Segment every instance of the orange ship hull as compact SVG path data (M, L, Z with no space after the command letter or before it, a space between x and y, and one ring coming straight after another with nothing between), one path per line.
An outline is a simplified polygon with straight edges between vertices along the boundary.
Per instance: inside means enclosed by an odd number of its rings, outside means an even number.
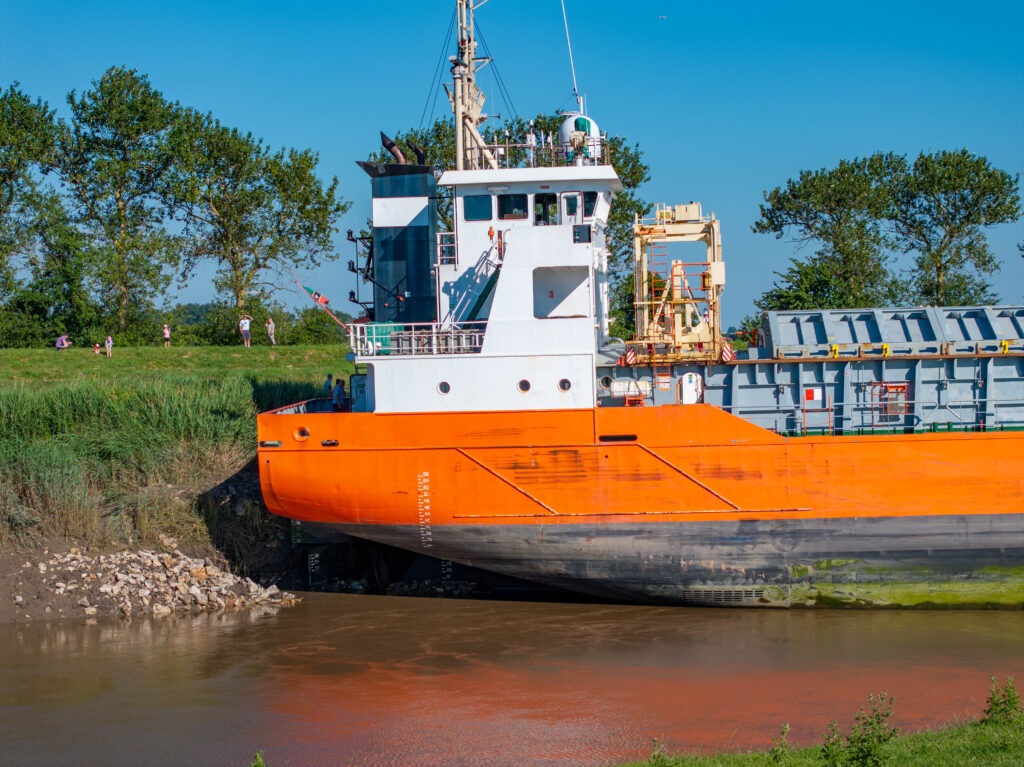
M787 438L760 428L710 405L533 412L429 414L318 413L292 408L259 415L260 469L263 494L271 511L295 519L326 523L354 536L535 581L605 597L642 601L780 605L841 603L903 605L935 604L1024 606L1024 432L908 434Z

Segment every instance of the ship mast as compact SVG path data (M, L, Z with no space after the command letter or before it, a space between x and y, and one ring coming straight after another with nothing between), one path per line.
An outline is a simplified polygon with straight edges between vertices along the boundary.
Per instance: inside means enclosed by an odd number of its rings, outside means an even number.
M449 57L453 82L452 87L445 86L453 111L455 123L456 158L455 170L478 169L485 166L496 169L498 165L493 153L489 150L477 127L488 118L483 113L483 107L486 96L476 85L477 64L490 63L490 58L477 58L474 28L474 10L471 0L457 0L458 36L458 49L456 54Z

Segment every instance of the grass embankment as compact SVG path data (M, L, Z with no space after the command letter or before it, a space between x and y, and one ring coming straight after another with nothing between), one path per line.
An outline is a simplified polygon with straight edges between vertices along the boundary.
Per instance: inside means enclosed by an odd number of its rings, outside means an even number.
M903 735L889 742L877 761L846 759L831 761L824 755L820 745L801 749L775 750L753 753L700 756L668 755L658 751L645 761L630 763L622 767L818 767L868 765L890 765L896 767L1018 767L1024 763L1024 724L973 722L933 731Z
M344 362L345 348L333 347L255 347L115 348L113 359L93 354L92 349L0 351L0 541L27 543L57 536L100 546L134 545L154 540L161 532L197 546L230 535L239 546L257 537L267 518L252 487L240 492L235 481L255 456L255 416L259 411L320 395L325 373L348 375L352 364Z

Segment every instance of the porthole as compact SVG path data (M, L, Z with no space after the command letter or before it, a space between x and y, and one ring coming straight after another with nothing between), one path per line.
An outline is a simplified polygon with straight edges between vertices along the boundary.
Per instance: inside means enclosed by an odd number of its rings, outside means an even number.
M308 428L304 427L299 427L293 431L293 439L298 442L302 442L306 441L309 437L309 432Z
M520 392L524 393L528 392L531 388L531 382L525 379L521 379L518 384L518 388Z
M599 380L599 386L603 389L610 390L612 386L613 380L611 376L602 376Z
M441 381L437 387L438 392L443 395L447 394L451 391L451 387L448 381Z
M572 382L568 379L564 378L559 381L558 386L559 390L563 392L568 392L572 387Z

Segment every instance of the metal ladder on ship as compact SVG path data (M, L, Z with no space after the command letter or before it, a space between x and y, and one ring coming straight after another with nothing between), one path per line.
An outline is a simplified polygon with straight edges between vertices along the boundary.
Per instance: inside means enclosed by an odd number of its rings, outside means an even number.
M668 240L664 229L660 229L650 239L648 246L648 263L649 297L651 309L650 321L652 325L661 326L664 320L665 313L669 306L669 300L671 296L671 264L668 252ZM660 288L656 280L661 280Z

